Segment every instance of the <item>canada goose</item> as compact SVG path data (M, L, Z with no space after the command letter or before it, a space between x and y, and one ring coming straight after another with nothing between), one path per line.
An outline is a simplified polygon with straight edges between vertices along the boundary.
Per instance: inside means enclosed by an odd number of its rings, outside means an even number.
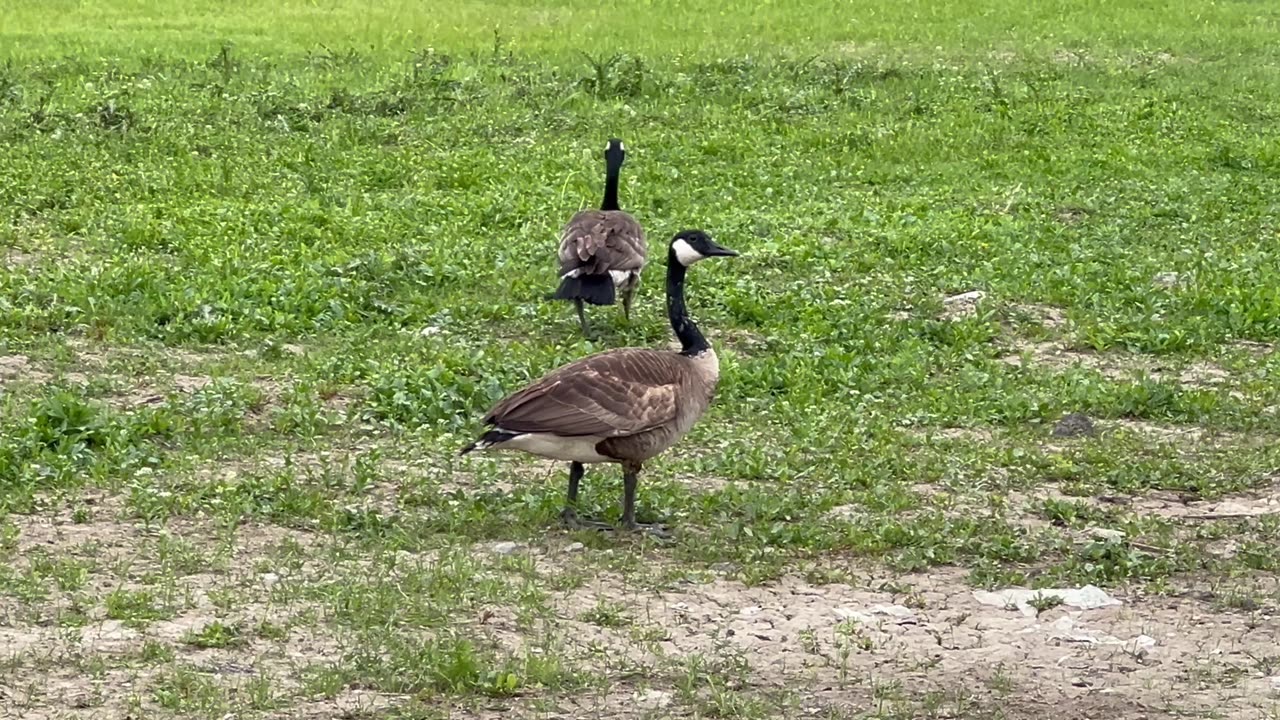
M624 482L622 526L630 531L642 527L635 521L635 491L642 464L675 444L695 423L710 405L719 377L718 357L687 313L683 294L687 268L709 257L738 255L736 251L720 246L701 230L686 230L674 235L668 250L666 292L669 320L682 349L677 352L632 347L603 351L564 365L495 404L482 421L492 427L461 451L512 449L570 463L567 504L560 516L565 525L609 529L605 523L579 521L576 511L578 488L587 463L621 463ZM646 525L659 537L666 533Z
M558 254L561 283L552 298L570 300L575 303L583 334L589 334L583 302L597 305L614 305L617 292L621 291L624 316L629 320L631 303L647 258L646 239L642 228L632 216L618 208L618 186L620 171L625 159L625 149L620 139L609 139L605 150L606 176L604 196L599 210L583 210L576 213L562 229Z

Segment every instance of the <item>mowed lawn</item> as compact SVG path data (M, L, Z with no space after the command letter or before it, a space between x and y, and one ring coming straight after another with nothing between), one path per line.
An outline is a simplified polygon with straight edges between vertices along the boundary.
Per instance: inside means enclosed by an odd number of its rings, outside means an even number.
M0 716L18 718L1049 718L1280 717L1280 39L1280 4L1239 0L1162 5L1135 0L798 2L432 3L9 0L0 14ZM566 467L522 455L457 456L492 402L557 365L607 347L670 345L661 281L669 237L694 226L743 254L691 270L689 307L722 359L714 406L681 444L647 466L639 488L640 520L668 522L675 540L561 530ZM600 338L584 339L571 306L554 303L557 231L575 210L600 203L605 140L626 141L620 202L646 226L652 260L629 324L616 307L591 310ZM583 513L617 521L622 491L618 468L598 466L583 481Z

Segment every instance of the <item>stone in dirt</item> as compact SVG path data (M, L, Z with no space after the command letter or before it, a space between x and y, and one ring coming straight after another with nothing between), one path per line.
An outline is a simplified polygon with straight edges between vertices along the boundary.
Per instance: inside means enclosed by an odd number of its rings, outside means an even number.
M975 303L985 297L986 293L980 290L973 290L944 298L944 304L950 305L962 303Z
M1125 531L1098 527L1091 527L1086 530L1088 535L1096 539L1105 541L1122 542L1126 537Z
M1000 608L1017 608L1024 616L1035 617L1039 612L1029 604L1034 598L1056 596L1062 599L1063 604L1083 610L1122 605L1122 601L1111 596L1096 586L1088 585L1079 588L1051 588L1041 589L1011 588L996 592L980 591L973 591L972 595L979 603Z
M494 543L491 547L491 551L495 554L502 555L508 555L512 554L519 549L519 545L517 543L508 541Z
M955 320L976 314L978 304L986 295L985 291L975 290L943 298L944 309L942 317L948 320Z
M1073 412L1065 415L1056 423L1051 433L1053 437L1081 437L1092 436L1096 434L1095 425L1087 415Z
M906 624L914 621L915 613L910 609L904 606L895 604L891 605L881 604L869 608L864 611L846 607L839 607L834 609L834 614L843 620L854 620L863 624L872 624L877 622L877 618L892 618L899 624Z

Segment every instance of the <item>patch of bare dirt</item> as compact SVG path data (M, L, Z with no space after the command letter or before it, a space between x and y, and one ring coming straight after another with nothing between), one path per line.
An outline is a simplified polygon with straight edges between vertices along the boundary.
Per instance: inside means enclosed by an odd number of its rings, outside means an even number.
M1099 421L1105 429L1119 429L1144 435L1155 441L1167 443L1176 443L1201 440L1208 433L1205 429L1198 426L1167 425L1138 420L1124 419L1110 421Z
M47 373L35 367L28 357L21 355L10 355L8 356L0 356L0 386L9 381L21 381L31 383L41 383L47 381L51 376Z
M793 577L757 588L726 580L661 591L640 591L609 575L562 596L557 621L580 660L606 673L623 669L659 677L695 657L739 668L754 688L853 693L873 677L900 685L908 697L956 688L972 697L995 699L1003 686L1010 697L1032 698L1057 708L1106 699L1135 709L1177 707L1192 711L1220 710L1236 717L1260 717L1271 705L1271 681L1255 658L1271 656L1280 637L1280 622L1245 623L1243 617L1170 601L1123 597L1118 605L1085 609L1065 605L1037 615L983 604L958 572L942 571L892 580L895 588L912 585L909 595L875 589L878 580L870 577L864 588L838 584L815 586ZM624 627L605 627L582 620L603 603L625 609L632 621ZM635 642L636 634L652 638L647 642Z
M1235 340L1228 343L1229 346L1256 355L1265 355L1274 351L1275 347L1273 344L1248 340Z
M1061 48L1052 52L1050 57L1053 62L1060 64L1079 66L1084 65L1093 61L1092 57L1087 53L1081 50L1076 50Z
M131 346L109 345L85 338L73 338L68 340L68 345L75 353L77 361L98 368L106 367L119 359L151 357L160 354L175 365L191 369L213 362L223 361L235 354L221 348L212 348L205 350L197 350L156 345L144 346Z
M1198 362L1177 369L1163 364L1151 358L1137 355L1114 353L1097 353L1070 349L1057 342L1034 343L1021 341L1014 343L1013 352L1001 357L1002 362L1015 366L1038 365L1060 370L1078 367L1095 370L1110 379L1131 381L1143 375L1154 380L1171 380L1190 387L1209 388L1230 384L1231 376L1226 370L1212 363Z
M1050 305L1030 303L1013 304L1012 309L1016 312L1032 319L1044 327L1051 329L1057 329L1066 325L1066 314L1063 309Z
M286 710L266 715L266 717L283 719L332 720L336 718L370 718L381 717L389 711L407 701L408 696L395 696L379 692L356 689L345 689L332 698L308 700L292 705Z
M1072 206L1064 206L1059 208L1055 215L1058 220L1064 224L1070 225L1074 225L1087 219L1091 212L1084 208Z
M509 493L515 489L515 484L507 478L515 474L522 483L534 484L559 482L567 483L568 471L567 464L536 457L508 453L504 460L518 464L516 469L507 469L496 474L479 470L447 469L431 462L399 459L388 459L383 464L388 480L400 479L401 484L424 485L444 494L486 492ZM599 473L602 467L590 467L583 486L590 484L590 478Z
M28 515L9 515L8 520L17 528L16 549L20 556L36 550L44 550L60 552L83 546L105 549L124 547L136 541L140 535L137 528L117 520L124 507L123 500L116 496L87 492L78 501L84 518L78 522L72 507L57 507L53 512Z
M952 321L974 316L977 314L980 303L986 296L986 292L979 290L972 290L943 298L943 308L940 319Z
M711 493L723 491L733 483L731 479L716 475L702 473L698 474L680 473L672 477L672 482L698 493Z
M78 592L86 622L78 628L38 619L62 603L42 600L44 608L0 606L0 647L4 647L7 661L4 688L0 693L0 717L77 717L88 711L95 719L149 716L156 711L154 689L176 665L188 668L205 681L237 689L261 675L270 679L274 690L288 692L298 685L300 667L338 660L343 650L335 636L320 632L310 622L294 623L295 618L319 612L308 602L279 591L302 576L333 571L318 567L314 559L285 564L278 559L282 548L311 549L318 543L312 534L268 525L243 524L229 541L205 520L174 522L164 531L170 542L184 543L198 554L190 570L168 572L174 585L155 584L153 576L162 570L161 533L120 519L120 501L107 497L88 504L95 506L90 520L60 508L45 516L9 516L18 530L10 566L22 570L33 557L72 558L90 561L90 578ZM146 591L174 615L140 626L110 616L105 597L116 590ZM244 641L217 648L199 648L189 639L214 622L240 628ZM148 647L169 646L177 656L173 662L146 656ZM262 637L255 631L265 623L281 629L280 636Z
M1131 505L1135 512L1158 515L1167 518L1188 521L1206 521L1228 519L1244 519L1280 514L1280 480L1267 487L1243 493L1237 493L1213 500L1184 499L1174 494L1157 494L1135 499Z
M16 248L10 247L5 249L5 265L10 268L25 267L33 266L38 263L41 255Z
M104 370L124 360L147 358L159 353L165 357L168 369L140 377L116 375L109 376L121 387L107 398L107 402L116 408L127 409L163 402L168 393L191 394L203 390L223 378L204 369L209 364L228 360L235 354L219 349L202 351L180 348L113 347L81 339L70 342L78 363L88 372L68 373L68 378L80 383L87 382L90 376L101 377ZM290 389L290 383L263 376L257 376L247 381L262 395L262 409L279 406L282 395ZM351 397L334 391L323 398L327 407L344 412ZM306 352L301 346L284 345L285 352L297 353Z
M934 427L913 430L912 434L923 439L940 438L946 440L959 440L983 443L990 442L994 436L993 430L986 428L944 427L940 428Z
M744 357L752 357L764 351L768 345L768 339L757 333L741 329L718 331L716 340L737 354Z
M1245 519L1280 514L1280 478L1270 484L1247 492L1235 493L1211 500L1202 500L1189 495L1168 491L1153 491L1141 495L1097 496L1068 495L1053 485L1044 485L1028 492L1010 491L1006 493L1010 505L1026 513L1033 512L1046 501L1072 502L1097 507L1117 508L1125 512L1190 522L1226 519Z

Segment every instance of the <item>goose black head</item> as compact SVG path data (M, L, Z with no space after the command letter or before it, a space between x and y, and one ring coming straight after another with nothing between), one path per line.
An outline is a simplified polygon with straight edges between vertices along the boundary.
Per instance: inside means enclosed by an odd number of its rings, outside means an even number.
M672 239L670 248L676 259L681 265L688 267L709 257L725 257L738 256L738 252L720 245L713 241L707 233L701 230L693 229L679 232Z
M611 167L620 167L623 163L625 159L625 149L621 139L613 138L608 141L605 149L604 154L607 165Z

